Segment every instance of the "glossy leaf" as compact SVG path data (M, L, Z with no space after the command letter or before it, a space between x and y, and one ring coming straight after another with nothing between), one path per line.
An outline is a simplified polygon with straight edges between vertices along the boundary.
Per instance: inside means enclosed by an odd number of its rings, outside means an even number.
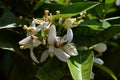
M12 12L7 9L5 9L2 16L0 18L0 29L9 28L20 27L22 25L19 25L20 23L17 18Z
M92 37L82 37L82 36L77 35L74 37L75 39L74 39L74 43L76 43L77 45L81 45L81 46L90 46L100 42L103 42L103 41L107 40L113 37L113 36L115 36L116 34L120 33L120 25L114 25L114 26L110 26L110 27L100 32L99 32L99 34L96 35L94 37L92 36ZM77 39L76 39L77 38Z
M13 32L9 30L0 30L0 48L3 49L12 51L23 57L23 54L22 56L21 51L19 47L18 43L21 39L20 35L15 32Z
M104 71L109 75L115 80L118 80L114 73L112 71L106 67L102 65L95 63L94 64L94 65Z
M59 10L61 13L61 15L59 16L63 17L67 17L74 16L80 14L80 12L85 11L94 7L100 3L97 2L80 2L78 3L74 3L70 5L64 4L44 4L43 9L42 7L43 10L47 9L51 11L49 12L53 12L51 13L55 14L55 11Z
M72 3L79 2L86 1L84 0L71 0Z
M37 78L41 80L59 80L64 76L66 72L65 67L63 62L59 61L58 62L58 58L57 60L55 59L51 60L48 60L50 61L41 67L39 69L36 75Z
M45 1L46 0L39 0L33 8L32 11L34 11L38 9Z
M93 58L93 52L91 51L84 51L80 54L82 54L82 56L79 55L75 57L71 57L69 61L68 60L68 65L72 76L74 80L90 80L90 76L92 72Z
M106 5L107 4L111 4L115 2L115 0L105 0Z
M20 57L16 56L16 58L14 58L14 64L12 64L11 69L9 74L10 76L9 75L9 80L38 80L35 76L36 72L36 68L35 65L31 64L33 63L27 59L23 59Z
M111 24L106 21L102 20L102 21L96 19L93 19L89 20L84 20L84 22L83 22L78 26L86 26L92 28L90 29L99 30L103 30L111 26Z

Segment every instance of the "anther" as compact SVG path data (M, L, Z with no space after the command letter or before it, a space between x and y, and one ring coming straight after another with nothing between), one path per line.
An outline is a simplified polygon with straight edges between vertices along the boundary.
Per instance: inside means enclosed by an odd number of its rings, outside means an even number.
M20 46L20 49L24 49L24 46Z
M56 12L56 15L59 15L60 13L60 11L58 9Z
M23 27L24 30L28 30L29 29L25 24Z

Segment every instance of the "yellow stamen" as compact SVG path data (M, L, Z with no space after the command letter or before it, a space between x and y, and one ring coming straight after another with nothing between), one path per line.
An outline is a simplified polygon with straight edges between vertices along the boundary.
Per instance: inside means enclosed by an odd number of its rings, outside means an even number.
M70 48L71 52L72 51L76 48L75 47L71 45Z
M52 59L53 55L54 57L54 53L50 52L49 55Z
M24 46L20 46L20 49L24 49L25 47Z
M49 12L49 10L45 10L44 13L45 16L48 16Z
M59 15L60 13L60 11L58 9L56 12L56 15Z
M43 46L44 45L46 44L46 40L44 38L42 41Z
M28 30L29 29L25 24L23 27L24 30Z
M81 17L80 18L86 17L87 12L86 11L82 11L84 12L81 12Z

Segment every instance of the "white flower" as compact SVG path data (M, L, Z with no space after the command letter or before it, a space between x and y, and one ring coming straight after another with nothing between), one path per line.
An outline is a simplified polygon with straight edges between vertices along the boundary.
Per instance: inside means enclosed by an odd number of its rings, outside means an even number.
M42 28L47 27L48 27L50 23L48 22L42 21L44 22L41 22L36 28L35 21L37 19L33 20L31 25L30 26L27 31L27 36L34 34L35 36Z
M68 62L67 61L70 56L76 56L78 53L76 48L74 48L76 47L72 45L74 44L70 43L71 42L73 37L73 33L71 29L69 29L71 28L67 29L67 35L66 35L62 37L57 37L56 34L56 29L54 25L52 25L50 29L50 31L48 37L49 49L44 51L42 55L41 56L40 62L41 61L42 62L46 60L49 54L53 53L57 58L64 62Z
M36 28L35 21L37 19L33 20L31 25L30 26L30 27L25 26L24 29L27 29L27 37L20 41L19 40L19 45L22 46L20 47L24 49L29 48L30 50L30 55L34 62L35 61L36 63L40 63L39 62L35 56L33 50L33 48L39 46L41 44L41 40L40 42L35 35L43 28L49 25L49 22L44 22L46 21L41 22L40 25L39 24Z
M25 49L28 48L30 49L30 55L33 60L38 63L39 63L39 62L35 56L33 52L33 48L36 47L42 43L38 40L36 40L38 39L34 37L36 36L32 37L34 36L29 36L23 39L24 40L19 41L19 45L21 45L21 48Z

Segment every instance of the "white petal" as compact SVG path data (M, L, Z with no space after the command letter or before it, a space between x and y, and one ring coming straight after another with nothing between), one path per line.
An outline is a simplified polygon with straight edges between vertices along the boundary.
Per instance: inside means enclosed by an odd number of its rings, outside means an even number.
M99 58L96 58L95 56L94 61L94 62L99 64L102 65L104 64L103 60Z
M51 53L54 53L54 45L50 45L49 48L49 50L47 50Z
M67 61L70 56L63 51L62 49L56 48L54 50L54 54L55 54L57 58L64 62L68 62Z
M68 42L71 42L73 38L73 33L71 28L68 28L67 31L67 37L66 35Z
M33 52L33 48L31 48L30 51L30 55L33 61L37 63L39 63L39 62Z
M50 31L48 35L48 43L50 44L54 44L54 42L56 38L56 29L54 25L52 25L50 29Z
M30 26L31 27L37 27L35 25L35 21L33 20Z
M40 45L42 43L40 41L35 38L34 40L33 38L33 47L36 47Z
M78 55L77 49L75 48L76 47L70 44L67 45L63 47L63 48L67 54L72 55L70 56L74 56Z
M23 39L24 40L19 41L19 45L23 45L27 43L31 40L31 36L29 36Z
M120 0L116 0L116 3L115 1L116 6L120 6Z
M49 25L49 22L43 22L45 21L41 22L41 24L37 26L37 31L39 31L43 28Z
M48 57L49 52L47 51L49 50L45 50L42 54L40 60L40 62L44 62Z

